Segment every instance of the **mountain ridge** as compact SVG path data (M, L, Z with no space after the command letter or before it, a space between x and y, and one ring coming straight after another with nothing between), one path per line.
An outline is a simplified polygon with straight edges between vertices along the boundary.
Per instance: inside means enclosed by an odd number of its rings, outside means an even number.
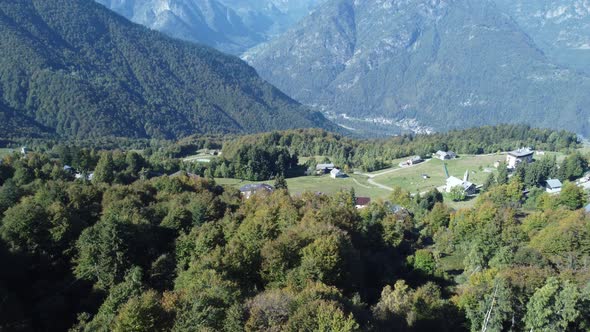
M536 43L549 57L562 65L590 74L590 29L590 0L544 0L533 1L511 0L494 0L499 7L514 18L523 29L534 39Z
M589 134L588 104L590 99L584 90L590 87L590 78L551 63L530 37L519 28L518 24L489 1L454 0L450 1L398 1L384 0L368 1L332 0L319 7L299 25L276 40L244 57L260 75L297 100L330 114L341 124L352 126L354 122L342 122L343 117L360 119L363 123L415 121L420 126L432 126L436 131L496 123L530 123L536 126L568 129Z
M325 0L260 0L256 1L208 0L96 0L96 1L135 22L167 34L172 37L208 45L227 53L238 55L251 48L270 39L284 31L310 11L317 2Z
M300 127L336 128L318 113L309 111L260 78L254 69L239 59L206 47L175 40L132 23L89 0L27 0L16 2L1 0L0 5L0 45L3 53L0 62L0 98L8 109L14 110L46 127L53 128L58 135L84 138L106 136L176 138L196 133L246 133Z

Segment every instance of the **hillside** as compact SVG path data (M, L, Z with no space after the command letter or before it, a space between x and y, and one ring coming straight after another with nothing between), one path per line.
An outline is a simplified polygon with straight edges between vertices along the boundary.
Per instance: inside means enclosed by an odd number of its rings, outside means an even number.
M535 41L538 46L550 57L561 64L590 73L590 0L539 0L535 1L513 0L494 0L498 5L515 19L518 23Z
M254 1L232 0L95 0L100 3L124 16L132 21L165 33L173 37L194 42L205 44L227 53L239 54L285 31L308 13L320 0L260 0Z
M90 0L28 0L18 1L0 0L0 101L8 109L23 119L34 121L35 125L50 128L60 135L81 138L108 136L174 138L196 133L241 133L300 127L334 127L322 115L309 111L260 78L253 69L239 59L205 47L171 39L130 22ZM4 132L7 137L16 133Z
M45 138L52 137L54 133L51 129L41 125L32 119L4 105L0 101L0 133L2 133L0 137L5 138L19 137L40 138Z
M589 134L590 78L553 64L520 27L490 1L470 0L436 1L415 0L405 1L371 1L331 0L317 9L299 25L266 46L248 54L245 58L258 70L259 74L299 101L331 114L339 122L349 127L363 128L375 124L389 126L391 132L400 128L424 132L499 123L528 123L536 126L568 129L583 134Z
M205 331L234 332L283 331L364 332L573 331L588 331L590 316L590 294L588 266L590 259L590 215L583 207L589 202L583 189L572 182L590 171L587 157L571 133L508 125L478 128L435 135L400 136L385 140L357 140L317 130L294 130L253 135L222 142L198 135L179 143L145 140L143 149L95 150L89 146L47 141L32 142L27 158L4 158L0 166L0 260L5 268L0 269L0 331L21 332L166 332ZM523 162L509 179L507 168L490 166L505 155L464 155L452 160L431 159L414 167L392 168L375 173L354 172L356 162L384 157L392 167L391 153L410 156L419 150L433 152L444 144L456 151L476 149L478 154L521 145L525 142L545 151L546 156L536 155L534 163ZM451 193L428 189L445 184L444 162L455 177L470 169L470 178L482 185L476 197L466 197L457 186ZM211 163L182 163L172 154L189 149L222 146L222 153ZM350 169L350 177L335 179L315 173L318 154ZM545 193L546 178L566 179L560 194ZM243 178L218 178L235 171L268 179L255 185ZM300 176L268 180L274 167L299 172ZM76 179L73 170L94 173L91 181ZM310 166L312 175L302 176ZM421 187L425 194L414 195ZM383 189L398 184L404 187ZM430 179L423 181L424 171Z

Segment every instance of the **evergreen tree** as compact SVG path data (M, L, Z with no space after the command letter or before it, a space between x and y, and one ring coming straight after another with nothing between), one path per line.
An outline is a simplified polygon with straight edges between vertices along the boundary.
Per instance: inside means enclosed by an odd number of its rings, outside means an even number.
M482 190L485 192L489 190L490 188L494 186L496 182L496 178L494 174L492 173L490 173L486 179L482 187Z
M580 303L581 299L580 293L576 286L568 281L562 282L552 276L544 286L536 291L530 299L527 305L527 310L525 320L527 330L548 332L559 331L568 331L571 323L575 322L581 313L578 307Z
M274 183L274 187L278 190L284 189L282 190L288 190L288 187L287 182L284 176L284 175L280 174L282 175L277 176Z
M509 173L508 170L507 165L505 162L501 162L498 168L497 183L501 185L508 183L508 177Z
M109 152L105 152L101 154L101 155L94 172L92 181L99 183L106 183L111 184L114 180L114 164L112 154Z

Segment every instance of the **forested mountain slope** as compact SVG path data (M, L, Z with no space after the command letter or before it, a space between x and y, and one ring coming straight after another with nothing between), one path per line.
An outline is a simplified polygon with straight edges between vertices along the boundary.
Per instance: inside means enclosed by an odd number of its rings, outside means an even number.
M239 59L205 47L171 39L161 34L132 23L90 0L26 0L18 1L0 0L0 101L7 109L21 117L34 120L35 125L53 129L57 134L81 138L109 136L173 138L198 133L254 132L297 127L334 127L319 113L310 112L259 77L254 70ZM4 135L16 134L5 131Z
M440 130L498 123L527 123L537 126L567 129L589 135L590 78L553 64L509 15L505 14L493 3L487 0L405 1L379 0L331 0L317 9L299 25L265 47L249 54L246 59L258 70L259 74L299 101L359 122L399 123L404 121ZM354 121L348 121L348 126L354 126Z

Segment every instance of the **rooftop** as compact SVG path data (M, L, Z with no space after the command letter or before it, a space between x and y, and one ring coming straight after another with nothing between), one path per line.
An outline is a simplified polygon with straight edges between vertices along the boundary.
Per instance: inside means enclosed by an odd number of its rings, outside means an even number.
M532 149L528 148L520 148L522 149L515 150L508 153L510 155L518 158L523 157L529 156L534 154L534 152Z
M356 205L362 206L366 206L367 205L371 202L371 198L367 197L356 197Z
M331 174L339 174L343 173L340 169L336 168L334 168L333 170L332 168Z
M249 184L242 186L240 189L241 192L249 192L261 190L266 190L271 192L274 191L274 187L271 186L267 184Z
M457 186L461 186L466 190L473 186L474 184L468 181L463 181L463 180L453 176L452 176L447 179L447 186L452 188Z
M551 188L561 188L562 186L562 184L560 180L556 179L550 179L546 181L548 187L549 186Z
M335 165L331 163L327 164L319 164L316 166L316 170L332 169L335 168Z

